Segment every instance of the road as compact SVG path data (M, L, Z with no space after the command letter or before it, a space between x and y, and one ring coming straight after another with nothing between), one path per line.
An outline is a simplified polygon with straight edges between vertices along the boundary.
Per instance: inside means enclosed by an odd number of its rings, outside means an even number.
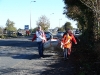
M0 75L40 75L40 73L42 73L45 69L49 68L46 66L51 64L50 60L53 64L55 61L52 61L54 59L54 56L52 56L57 54L53 53L46 53L45 56L47 57L43 58L39 58L37 47L37 46L36 42L31 42L31 38L33 37L24 37L20 38L6 39L0 39ZM53 59L51 60L49 59Z
M32 37L21 37L23 38L18 38L6 39L0 39L0 46L11 46L16 47L14 46L19 47L36 47L36 45L37 47L36 42L31 42Z

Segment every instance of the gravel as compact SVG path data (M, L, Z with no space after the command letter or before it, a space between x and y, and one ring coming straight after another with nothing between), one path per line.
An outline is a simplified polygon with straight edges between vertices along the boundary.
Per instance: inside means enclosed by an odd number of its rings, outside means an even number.
M54 51L50 52L47 52L51 50L45 50L44 55L45 53L45 58L41 58L38 56L38 52L37 47L23 47L25 48L21 47L7 46L0 46L0 75L39 75L44 71L49 70L47 69L51 69L51 67L49 67L49 65L54 64L56 61L57 63L57 55Z

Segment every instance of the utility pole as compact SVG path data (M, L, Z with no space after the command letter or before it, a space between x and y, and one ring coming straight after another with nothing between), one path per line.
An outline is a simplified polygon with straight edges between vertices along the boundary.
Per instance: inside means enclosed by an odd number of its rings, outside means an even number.
M33 2L37 2L35 1L31 1L30 4L30 31L32 29L31 24L31 3Z

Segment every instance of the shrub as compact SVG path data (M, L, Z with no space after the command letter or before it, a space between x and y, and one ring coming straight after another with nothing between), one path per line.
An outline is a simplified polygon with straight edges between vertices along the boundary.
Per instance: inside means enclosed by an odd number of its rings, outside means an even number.
M17 34L13 34L12 36L13 38L17 38Z
M6 37L3 35L1 35L0 38L3 39Z

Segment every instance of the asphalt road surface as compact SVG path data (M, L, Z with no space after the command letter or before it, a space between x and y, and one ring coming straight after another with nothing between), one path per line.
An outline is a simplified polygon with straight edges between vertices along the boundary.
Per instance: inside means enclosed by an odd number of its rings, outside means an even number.
M37 45L37 43L35 42L31 42L32 37L24 37L22 38L5 39L0 39L0 75L39 75L44 71L47 69L48 69L50 68L46 66L56 62L51 60L55 59L54 58L54 54L55 56L56 54L52 52L50 53L49 53L45 51L46 55L45 53L45 58L40 58L38 54ZM52 63L50 62L52 61Z

